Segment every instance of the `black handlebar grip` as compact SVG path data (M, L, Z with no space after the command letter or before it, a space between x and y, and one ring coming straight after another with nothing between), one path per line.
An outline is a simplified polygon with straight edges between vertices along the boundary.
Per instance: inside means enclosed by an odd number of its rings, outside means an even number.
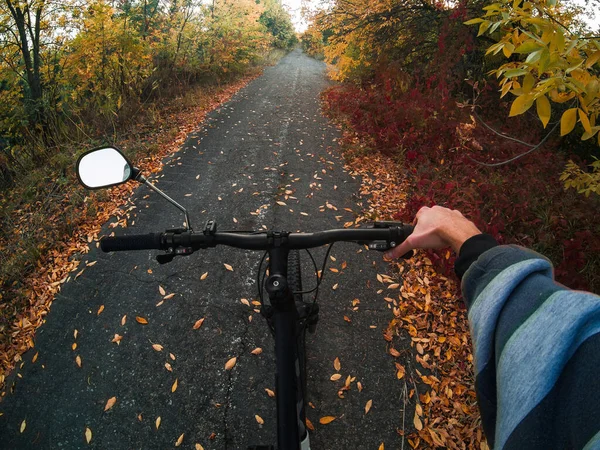
M134 250L161 249L161 239L162 233L150 233L145 235L132 235L126 236L106 237L100 240L100 247L103 252Z

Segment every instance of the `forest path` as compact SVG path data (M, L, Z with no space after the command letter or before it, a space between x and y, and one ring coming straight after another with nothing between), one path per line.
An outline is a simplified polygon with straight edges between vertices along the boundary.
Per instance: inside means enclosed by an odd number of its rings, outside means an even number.
M274 389L273 341L263 318L239 300L257 298L255 276L261 254L225 248L208 250L160 267L151 251L105 254L93 247L82 262L93 263L82 275L65 284L42 327L37 331L35 348L23 356L26 362L6 383L13 388L0 403L0 447L8 449L63 449L86 448L111 449L161 449L173 447L179 436L184 433L182 448L193 448L196 442L208 449L245 449L247 445L276 444L275 400L267 395L265 388ZM268 229L313 231L339 227L356 217L359 181L346 172L335 142L340 133L320 114L319 93L328 85L324 65L296 49L208 116L201 129L189 135L185 147L166 161L165 169L151 180L189 210L193 227L200 231L206 219L216 219L221 229ZM378 291L383 287L375 277L386 270L379 254L370 254L353 244L335 244L328 266L339 269L338 274L327 270L320 294L320 321L315 335L308 335L308 399L313 406L306 413L316 429L311 435L312 449L378 449L383 441L386 449L400 449L404 384L396 379L393 359L388 355L382 334L392 316ZM105 225L102 234L141 234L181 226L184 216L156 194L142 186L135 193L127 229ZM344 399L337 396L348 375L356 378ZM341 360L341 380L330 382L336 356ZM325 426L318 423L322 416L337 416L335 421ZM232 371L224 370L225 363L234 356L238 361ZM320 248L313 253L320 265L325 251ZM116 396L115 405L104 413L106 402ZM304 288L312 287L315 280L305 275ZM89 447L84 434L87 427L93 432ZM249 353L258 346L264 350L259 356ZM365 415L365 404L372 399L372 409ZM206 319L199 329L192 328L200 318ZM137 315L148 320L146 325L136 322ZM116 334L122 336L119 344L111 342ZM255 415L262 417L265 425L258 425ZM156 351L151 344L161 344L163 351ZM353 299L361 300L354 309ZM310 265L303 264L306 275Z

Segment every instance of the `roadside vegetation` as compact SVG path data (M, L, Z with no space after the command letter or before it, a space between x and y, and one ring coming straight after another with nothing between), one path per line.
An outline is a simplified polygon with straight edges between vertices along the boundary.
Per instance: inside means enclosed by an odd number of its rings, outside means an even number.
M0 6L0 165L0 387L7 370L19 363L21 353L33 346L33 331L42 321L55 294L77 264L74 254L85 250L101 223L114 213L126 196L110 198L108 193L88 193L79 188L74 172L76 156L87 148L113 142L123 147L131 160L151 171L159 171L161 158L177 150L186 135L201 123L206 113L228 98L267 64L271 64L296 45L297 39L288 14L278 0L217 0L209 4L200 0L136 1L23 1L1 0Z
M553 260L557 280L570 287L600 293L600 226L595 213L600 207L600 32L585 25L581 9L573 2L549 0L427 2L407 0L357 2L333 0L327 8L315 13L312 24L301 38L304 51L328 62L331 78L340 82L322 94L324 111L340 124L344 134L342 145L352 170L363 175L363 194L371 198L366 218L411 221L420 207L438 204L459 210L502 243L523 245L537 250ZM393 334L409 335L415 350L417 375L401 366L391 343L389 351L402 382L405 373L418 383L408 396L418 404L412 423L415 431L406 438L412 448L487 448L481 428L473 384L472 354L466 312L460 300L460 286L452 272L454 256L447 250L423 252L407 263L392 263L393 285L400 290L386 298L394 315L384 337L389 343Z

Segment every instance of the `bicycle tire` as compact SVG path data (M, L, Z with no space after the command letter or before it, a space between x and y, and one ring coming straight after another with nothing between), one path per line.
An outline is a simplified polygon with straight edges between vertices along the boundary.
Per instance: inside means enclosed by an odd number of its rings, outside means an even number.
M307 389L306 358L306 347L305 343L306 331L306 325L298 323L297 334L297 346L296 348L299 362L300 382L298 386L297 395L298 402L302 402L301 416L299 419L301 422L299 433L301 439L303 438L305 430L307 433L306 424L306 411L307 401L306 397ZM302 292L302 287L300 257L299 250L293 250L289 252L288 261L288 272L287 276L288 284L292 292ZM302 307L303 303L303 298L302 294L294 294L294 299L297 307Z

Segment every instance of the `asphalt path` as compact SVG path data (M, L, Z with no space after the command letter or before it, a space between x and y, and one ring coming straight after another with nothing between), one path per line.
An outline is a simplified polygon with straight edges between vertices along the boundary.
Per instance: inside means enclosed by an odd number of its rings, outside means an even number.
M183 433L181 448L244 449L249 445L276 443L275 401L264 389L274 389L273 341L262 316L241 300L257 300L255 276L260 253L224 248L206 250L161 266L150 251L104 254L93 246L82 259L88 266L82 275L67 282L53 304L45 324L37 331L35 348L24 356L25 364L8 379L10 390L0 404L0 447L4 449L172 449ZM207 219L215 219L220 229L310 231L341 227L360 211L359 180L347 173L337 147L338 131L320 114L319 93L328 85L324 65L295 50L217 109L188 138L183 148L166 160L165 169L151 180L188 209L193 227L200 231ZM382 333L392 317L375 276L387 270L379 255L352 244L335 244L329 265L339 272L326 271L319 299L321 310L317 332L307 338L309 418L316 428L311 434L312 449L378 449L383 442L386 449L401 448L405 384L395 378L394 361L387 353ZM131 200L134 209L123 211L128 227L116 226L117 218L106 224L102 234L140 234L182 226L183 214L142 185ZM305 289L313 285L307 258L303 259ZM348 375L355 378L342 399L337 395ZM331 382L336 357L341 361L340 380ZM336 420L326 426L318 423L322 416L336 416ZM225 371L225 363L236 356L234 369ZM104 412L108 399L116 397L115 406ZM314 254L320 264L325 249L317 249ZM93 433L89 445L85 440L86 427ZM373 407L365 415L365 406L370 399ZM259 346L263 351L258 356L250 352ZM204 317L202 327L194 329L194 324ZM146 318L148 324L137 323L136 317ZM407 427L413 416L406 415Z

